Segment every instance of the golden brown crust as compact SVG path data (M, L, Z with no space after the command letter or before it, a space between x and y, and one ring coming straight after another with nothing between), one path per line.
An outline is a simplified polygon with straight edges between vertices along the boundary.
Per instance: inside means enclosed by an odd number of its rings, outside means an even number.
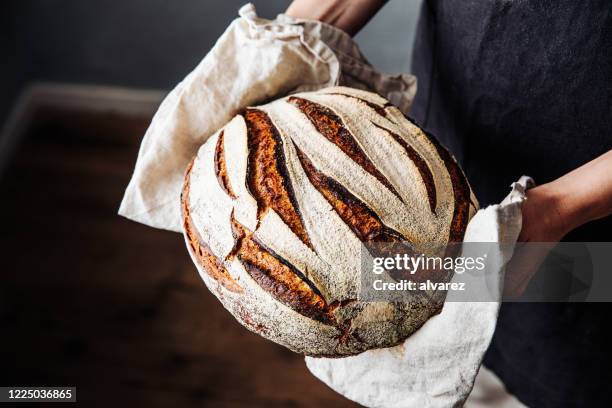
M374 123L373 125L385 131L391 135L397 143L402 146L411 160L417 168L421 176L421 178L426 188L429 203L431 211L435 214L436 205L437 201L436 190L433 174L425 161L416 150L413 149L405 140L395 133Z
M450 176L453 188L453 192L455 204L453 215L451 222L448 243L457 243L462 242L469 219L469 210L472 203L470 194L471 190L466 178L462 170L452 155L440 143L437 138L424 130L422 130L435 147L438 154L444 163ZM407 119L418 127L414 121L407 117Z
M287 174L281 139L265 112L255 109L248 109L245 114L245 119L248 131L248 146L249 150L248 165L248 187L258 203L258 219L269 207L277 212L280 217L305 244L312 248L309 238L299 213L291 183Z
M215 280L229 290L233 292L241 293L243 290L227 271L221 262L212 252L206 243L203 242L190 216L189 202L190 180L190 174L195 158L189 165L186 171L185 180L181 196L181 204L183 219L183 228L192 252L204 270Z
M232 216L232 229L236 243L232 254L238 258L252 278L265 290L282 303L303 315L324 323L333 324L334 322L325 301L312 284L293 266L271 251L265 248L254 239L252 232L238 222Z
M231 198L235 199L236 197L233 191L228 177L225 157L224 146L224 131L222 130L219 135L215 149L214 162L216 176L220 186Z
M326 199L342 219L351 229L360 240L364 242L385 242L389 241L394 242L404 239L400 233L384 225L377 215L365 204L335 180L327 176L315 168L310 159L296 146L296 150L300 161L305 172L310 182Z
M359 101L364 104L368 106L375 111L380 115L384 117L388 116L387 115L385 108L392 105L388 102L383 106L380 106L373 103L367 100L353 95L349 95L341 93L329 93L329 95L337 95L354 99Z
M329 109L314 102L298 97L289 97L288 102L293 104L299 108L309 119L316 129L329 140L335 144L348 156L379 181L392 192L401 200L401 198L395 189L382 173L378 170L363 151L341 120L336 114Z
M228 257L237 257L241 262L251 277L265 290L282 303L299 313L310 318L327 324L336 325L332 312L340 305L337 302L328 306L314 285L307 280L300 272L282 258L265 248L254 239L252 232L236 221L232 214L232 229L235 241L235 245ZM190 174L195 158L187 167L184 185L181 196L181 203L183 218L183 228L192 252L202 268L210 277L232 292L242 293L243 289L231 276L220 261L202 240L190 216L189 204ZM243 312L241 318L245 324L251 323L251 328L263 334L267 329L262 325L253 323L249 315Z

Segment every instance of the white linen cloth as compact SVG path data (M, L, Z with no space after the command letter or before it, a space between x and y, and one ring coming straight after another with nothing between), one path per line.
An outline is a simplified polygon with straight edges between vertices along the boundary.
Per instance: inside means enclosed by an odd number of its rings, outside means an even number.
M194 70L169 93L160 106L143 138L134 172L121 203L119 214L149 226L180 232L180 195L185 168L207 138L224 125L242 108L258 104L296 92L314 90L335 85L341 85L370 90L383 96L407 114L416 92L416 79L410 75L389 76L378 72L367 62L352 39L343 32L320 22L293 19L281 14L274 21L257 17L253 4L247 4L239 10L240 17L233 21L211 50ZM306 359L307 366L313 374L338 392L366 406L387 407L444 407L460 404L470 392L484 353L490 341L495 326L499 303L446 303L441 314L431 319L402 345L393 348L369 351L357 356L340 359ZM521 227L520 205L528 180L524 178L514 184L512 192L501 205L480 210L468 226L466 238L473 241L515 242ZM499 254L500 262L504 262L512 255L506 251Z

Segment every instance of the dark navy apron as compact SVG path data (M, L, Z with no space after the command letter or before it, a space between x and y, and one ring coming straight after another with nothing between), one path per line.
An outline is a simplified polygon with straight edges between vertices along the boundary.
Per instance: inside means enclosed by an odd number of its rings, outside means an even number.
M482 206L500 201L508 193L510 183L523 174L531 175L538 183L548 182L612 149L612 1L537 1L533 0L459 1L425 1L421 12L413 58L413 72L418 78L418 92L411 114L416 121L436 136L452 151L462 164ZM503 303L495 335L484 362L524 404L535 407L589 407L612 406L612 304L523 303ZM571 241L612 241L612 216L583 226L565 238Z

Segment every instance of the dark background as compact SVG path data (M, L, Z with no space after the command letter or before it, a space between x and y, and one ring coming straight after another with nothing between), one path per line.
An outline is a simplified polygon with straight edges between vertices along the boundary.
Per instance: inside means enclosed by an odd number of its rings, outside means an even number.
M3 52L0 73L0 123L8 123L0 137L0 342L0 386L76 386L79 405L106 407L115 405L146 406L276 407L355 406L309 375L302 357L245 330L205 288L189 258L180 235L139 225L115 215L132 171L140 141L153 113L126 114L117 109L92 111L75 103L56 105L48 99L26 115L20 115L15 104L34 85L41 83L101 85L166 93L200 61L245 1L77 0L30 0L0 4L0 48ZM419 1L392 0L356 38L373 64L387 71L408 71ZM260 16L272 18L289 4L286 0L255 1Z
M237 17L237 11L248 0L124 0L25 0L1 3L0 7L0 49L4 52L0 68L0 123L4 120L14 100L25 86L35 81L51 81L116 85L140 88L170 89L179 81L199 62L232 20ZM385 71L408 71L420 0L392 0L357 37L363 51L377 67ZM254 0L260 17L273 18L290 4L291 0Z

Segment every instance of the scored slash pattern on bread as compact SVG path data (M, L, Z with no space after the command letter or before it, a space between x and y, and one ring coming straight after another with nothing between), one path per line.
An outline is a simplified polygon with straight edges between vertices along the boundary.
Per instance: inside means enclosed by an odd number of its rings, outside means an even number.
M214 135L203 145L187 170L181 203L185 238L191 255L205 283L231 313L246 327L297 352L309 355L338 357L355 354L373 348L393 346L402 341L441 309L443 300L431 301L418 296L402 302L362 302L358 300L362 243L407 241L418 250L461 241L468 221L477 209L476 200L463 173L451 155L432 137L425 133L382 97L365 91L340 87L289 96L259 107L247 109Z

